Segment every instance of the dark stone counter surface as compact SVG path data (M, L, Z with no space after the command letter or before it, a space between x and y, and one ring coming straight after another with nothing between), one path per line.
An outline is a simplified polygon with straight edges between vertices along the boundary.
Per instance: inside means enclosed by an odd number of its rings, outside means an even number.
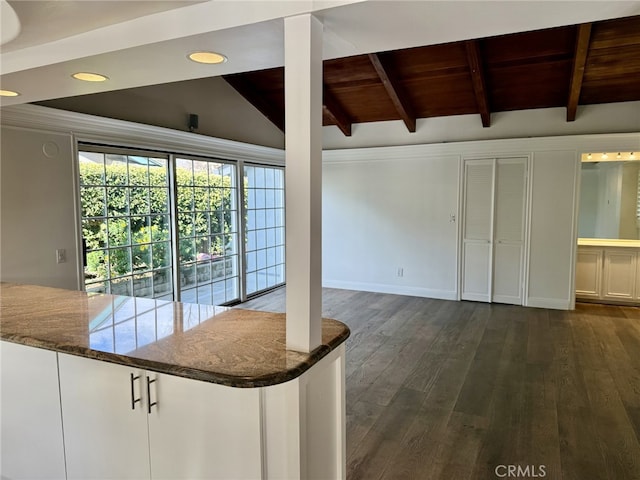
M338 320L322 319L322 345L309 354L285 349L285 314L139 298L89 293L37 286L0 283L0 336L2 340L86 357L229 386L251 388L283 383L299 376L347 339L350 333L348 327Z

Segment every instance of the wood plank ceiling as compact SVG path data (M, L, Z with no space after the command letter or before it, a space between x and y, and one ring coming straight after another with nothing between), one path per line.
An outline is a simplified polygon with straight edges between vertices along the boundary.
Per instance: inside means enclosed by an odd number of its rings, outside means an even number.
M575 121L578 106L582 105L640 100L640 16L494 37L328 60L324 62L323 125L335 125L347 136L351 135L352 124L402 119L410 133L416 131L416 119L451 115L478 114L484 127L490 127L492 112L554 107L567 107L567 121ZM225 80L284 132L284 67L225 76Z

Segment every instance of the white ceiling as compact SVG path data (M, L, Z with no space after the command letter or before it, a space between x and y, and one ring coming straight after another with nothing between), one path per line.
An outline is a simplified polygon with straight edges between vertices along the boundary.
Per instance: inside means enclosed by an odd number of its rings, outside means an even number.
M283 18L312 11L325 25L324 57L331 58L544 28L640 14L640 1L453 1L351 0L211 0L203 2L124 1L11 0L22 24L22 31L18 37L0 48L1 88L20 91L22 96L11 98L3 97L1 105L6 105L254 70L283 65ZM216 66L199 65L187 60L187 53L200 49L216 50L228 56L229 62ZM110 81L99 84L79 82L70 78L70 74L80 70L104 73Z
M19 18L22 26L19 37L12 41L2 46L2 52L9 52L46 43L87 32L94 29L107 26L159 12L165 11L197 3L196 1L180 0L173 1L167 0L160 1L138 0L119 3L112 0L7 0Z

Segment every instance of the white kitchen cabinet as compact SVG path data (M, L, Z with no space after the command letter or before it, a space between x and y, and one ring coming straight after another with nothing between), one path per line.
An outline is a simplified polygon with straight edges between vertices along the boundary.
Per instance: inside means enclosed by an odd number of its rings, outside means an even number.
M150 478L146 401L142 398L143 392L144 371L67 354L59 354L60 393L61 397L68 479L88 480L93 479L133 479L138 480Z
M603 293L602 297L607 300L614 300L633 301L636 294L636 279L637 275L636 271L637 255L636 250L628 248L626 249L605 249L604 256L604 272Z
M258 479L262 477L260 402L260 388L235 388L168 375L147 373L149 380L155 380L149 388L152 403L156 402L148 416L151 474L153 480L195 479Z
M600 299L602 292L601 286L603 259L603 249L592 247L579 247L577 252L576 271L576 296L579 298L587 298Z
M2 341L0 346L1 370L1 455L0 474L3 479L64 479L65 475L63 436L56 357L56 352Z
M69 479L200 479L255 479L261 477L260 390L235 388L137 369L60 353L60 383Z

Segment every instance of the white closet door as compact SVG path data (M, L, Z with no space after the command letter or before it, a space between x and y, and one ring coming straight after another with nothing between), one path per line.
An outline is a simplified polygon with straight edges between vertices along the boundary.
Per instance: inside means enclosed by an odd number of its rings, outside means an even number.
M494 163L493 159L465 161L464 180L464 213L463 236L463 269L461 299L470 300L491 302L491 279L492 251L491 244L493 225L493 193Z
M494 234L493 239L494 256L493 261L493 290L492 301L511 304L521 305L523 296L522 287L522 271L524 244L526 176L526 158L503 158L496 161Z

